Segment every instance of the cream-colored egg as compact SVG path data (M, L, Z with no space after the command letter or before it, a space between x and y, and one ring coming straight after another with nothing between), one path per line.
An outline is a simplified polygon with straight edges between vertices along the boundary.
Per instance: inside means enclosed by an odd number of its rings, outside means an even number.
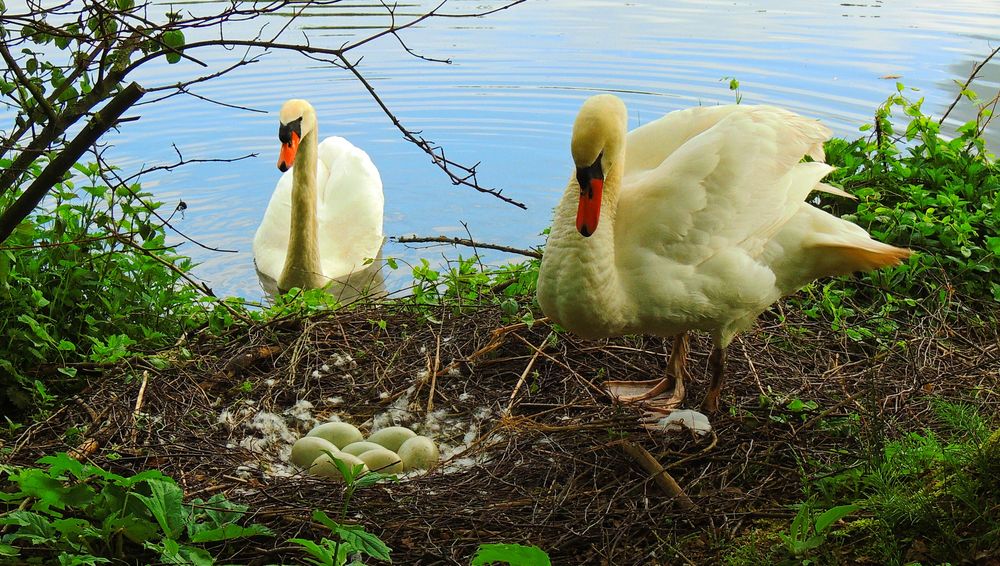
M308 467L315 459L325 451L338 452L338 448L326 439L315 436L305 436L297 440L292 446L290 459L292 463L300 468Z
M375 449L385 449L385 446L368 441L358 441L350 444L342 448L343 452L358 456L368 451Z
M430 438L423 436L414 436L404 442L397 452L403 463L403 468L407 471L417 469L429 469L438 463L439 457L439 450L435 443Z
M326 478L342 483L344 479L340 471L329 455L324 453L317 457L313 462L309 469L310 474L317 476ZM334 454L337 459L351 466L355 466L360 465L365 466L362 473L369 471L366 464L357 457L346 453L338 452Z
M396 426L381 429L373 433L368 439L368 441L378 444L392 451L396 452L405 441L416 436L416 433L406 427Z
M363 435L357 428L349 423L343 422L328 422L315 427L306 435L308 436L324 438L339 448L346 446L349 444L363 440Z
M374 449L366 451L359 456L359 459L365 463L369 470L387 474L397 474L403 472L403 465L399 456L394 452L380 446Z

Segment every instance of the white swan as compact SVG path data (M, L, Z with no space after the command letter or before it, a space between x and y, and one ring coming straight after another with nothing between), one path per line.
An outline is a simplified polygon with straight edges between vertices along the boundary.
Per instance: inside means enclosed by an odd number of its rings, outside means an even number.
M571 150L576 169L556 210L538 278L537 297L544 314L571 331L590 338L642 333L675 337L666 378L644 382L607 382L612 394L624 401L649 400L646 407L666 413L683 401L688 330L710 331L714 345L710 361L712 380L702 408L716 412L725 369L725 350L736 333L746 328L772 303L818 277L899 264L911 251L873 241L864 229L803 202L810 191L817 190L850 196L819 181L833 168L822 162L822 145L831 132L820 123L774 107L737 105L697 108L674 112L627 133L627 115L624 103L613 95L599 95L586 100L573 126ZM672 397L662 397L673 383ZM801 162L807 154L816 161Z
M354 296L368 288L381 286L380 272L375 262L366 264L367 260L377 258L384 240L383 231L384 197L379 173L367 154L341 137L328 137L319 144L316 113L306 100L294 99L283 104L279 116L279 138L282 144L277 168L285 172L278 182L253 241L254 261L263 287L270 295L294 288L325 288L342 296Z

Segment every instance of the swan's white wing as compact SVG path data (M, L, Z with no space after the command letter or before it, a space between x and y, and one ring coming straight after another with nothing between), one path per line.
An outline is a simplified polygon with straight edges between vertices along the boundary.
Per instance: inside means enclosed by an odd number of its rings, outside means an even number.
M622 187L615 225L616 262L632 297L641 303L636 310L652 321L687 317L690 327L720 330L719 337L726 344L733 329L761 311L779 297L774 274L760 257L768 241L794 216L806 196L831 168L824 163L799 163L804 154L821 155L821 144L830 131L818 123L781 110L767 107L736 106L713 109L718 120L705 119L695 127L680 131L679 137L688 139L668 153L660 164L647 170L635 169ZM647 145L660 138L649 136L642 140ZM650 160L653 149L640 156ZM668 130L660 129L659 136L668 136ZM662 139L662 144L673 145L670 139ZM649 329L656 323L647 321L644 325ZM708 124L700 133L690 134Z
M318 147L318 162L329 172L317 179L319 204L318 208L320 248L324 274L332 278L337 278L365 269L365 259L377 257L383 242L383 221L384 199L381 179L378 171L368 155L342 137L327 137Z
M819 123L776 108L764 107L730 106L722 118L672 151L657 167L643 172L636 171L622 187L615 238L624 237L623 245L652 247L673 258L700 263L722 250L739 247L752 257L759 255L764 245L795 213L806 196L832 168L820 162L800 163L802 156L817 152L830 131Z

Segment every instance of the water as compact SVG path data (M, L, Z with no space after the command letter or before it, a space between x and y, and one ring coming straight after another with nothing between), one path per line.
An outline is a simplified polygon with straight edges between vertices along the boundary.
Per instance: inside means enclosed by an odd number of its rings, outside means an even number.
M160 200L186 202L189 208L175 226L202 245L237 251L223 254L185 242L180 249L200 263L194 272L219 294L259 299L263 295L252 268L251 240L277 178L277 110L286 98L308 98L318 110L321 135L342 135L368 152L380 170L386 191L385 234L467 237L465 223L474 239L526 248L537 245L572 170L567 145L571 123L582 100L598 92L615 92L629 104L631 128L677 108L734 102L725 77L739 78L743 103L773 103L825 121L838 135L852 137L899 81L918 89L928 112L940 113L954 98L954 80L965 80L972 66L1000 42L1000 1L868 1L845 3L791 1L532 0L481 19L436 19L402 33L408 46L424 56L452 59L451 65L423 61L406 54L391 36L359 48L362 71L405 125L445 148L449 158L469 165L480 161L479 182L528 205L526 211L451 183L418 148L406 142L350 74L303 57L274 53L228 76L191 87L196 94L229 104L268 111L253 114L184 95L135 109L143 117L110 138L113 160L128 169L176 160L172 144L188 159L230 158L255 152L258 156L238 162L195 164L143 180ZM379 3L359 0L310 11L284 37L290 41L306 33L314 44L336 47L389 21ZM205 72L190 62L149 68L141 76L143 85L165 84ZM435 263L472 250L445 248L416 249L389 242L384 253L412 263L423 256ZM1000 61L992 61L976 84L981 95L994 94L1000 85ZM213 70L232 63L241 52L214 51L197 54ZM445 11L479 11L497 2L451 0ZM952 112L957 124L975 115L969 105ZM415 15L433 4L417 2L398 9ZM218 5L202 2L175 6L203 12ZM997 126L988 132L994 150L1000 146ZM491 252L485 258L495 263L515 258ZM402 267L395 282L408 278ZM269 30L283 23L279 15Z

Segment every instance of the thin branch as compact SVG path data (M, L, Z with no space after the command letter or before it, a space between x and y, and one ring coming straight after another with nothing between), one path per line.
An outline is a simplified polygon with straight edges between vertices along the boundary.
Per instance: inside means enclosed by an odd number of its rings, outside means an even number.
M0 215L0 243L6 240L14 230L35 208L48 192L79 159L87 149L116 124L119 117L143 95L144 91L137 83L133 82L120 92L99 111L93 117L81 131L45 168L19 198Z
M466 246L467 247L491 249L499 251L521 255L538 259L542 258L542 253L536 250L531 250L521 249L504 245L476 242L470 239L441 236L431 237L402 236L390 238L399 243L409 244L410 243L437 243Z
M999 53L1000 53L1000 47L997 47L983 60L974 66L970 75L960 89L958 94L944 113L939 120L939 124L942 124L963 96L963 92L966 91L969 86L977 77L979 73L991 59Z
M449 177L454 185L463 185L474 189L480 192L489 194L522 209L527 209L526 205L502 194L502 190L493 189L480 186L476 174L478 163L470 167L460 164L445 157L443 149L434 145L416 133L406 128L392 112L378 94L372 85L362 74L344 55L339 56L349 70L365 88L373 99L398 130L403 134L404 138L416 145L432 158L432 162L444 171ZM456 174L454 169L460 170L461 174Z
M11 55L5 43L0 42L0 55L8 65L10 69L15 75L19 83L29 91L36 102L44 111L52 122L58 122L58 116L36 84L25 75L15 59Z

